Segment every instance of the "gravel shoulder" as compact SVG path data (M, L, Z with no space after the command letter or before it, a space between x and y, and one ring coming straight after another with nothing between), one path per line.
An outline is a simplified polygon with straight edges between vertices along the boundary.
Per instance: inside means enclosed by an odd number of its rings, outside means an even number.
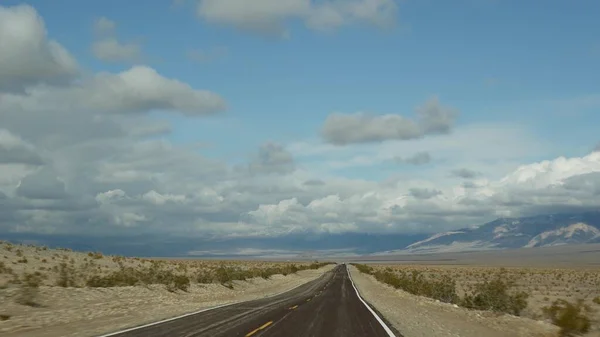
M0 301L3 313L11 315L10 320L0 321L0 335L8 337L95 336L149 323L223 304L259 299L287 291L317 278L334 267L330 265L316 270L305 270L288 276L276 275L267 280L258 278L245 281L235 281L233 290L218 284L192 285L187 292L170 292L160 286L141 286L106 288L80 288L40 287L40 307L32 307L17 305L10 299L15 296L16 289L3 289L0 293Z
M447 337L451 336L470 337L545 337L558 336L558 328L548 323L509 315L499 315L494 313L469 310L423 297L413 295L378 282L373 276L360 273L354 266L349 266L350 272L354 282L362 297L380 312L391 325L405 337Z

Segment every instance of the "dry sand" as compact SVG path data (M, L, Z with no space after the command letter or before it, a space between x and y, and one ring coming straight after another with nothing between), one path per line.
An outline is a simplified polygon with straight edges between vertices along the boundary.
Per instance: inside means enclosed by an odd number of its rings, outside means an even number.
M509 337L539 337L557 336L558 328L548 323L509 315L500 315L488 312L469 310L453 305L439 302L431 299L417 296L393 288L377 281L373 276L360 273L355 267L351 266L350 271L354 282L361 295L368 302L396 329L406 337Z

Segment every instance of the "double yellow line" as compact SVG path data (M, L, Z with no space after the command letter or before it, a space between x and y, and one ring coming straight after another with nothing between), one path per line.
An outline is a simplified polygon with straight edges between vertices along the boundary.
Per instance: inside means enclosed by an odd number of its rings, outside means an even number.
M266 328L272 324L273 324L273 321L270 321L264 324L260 327L248 333L245 337L249 337Z

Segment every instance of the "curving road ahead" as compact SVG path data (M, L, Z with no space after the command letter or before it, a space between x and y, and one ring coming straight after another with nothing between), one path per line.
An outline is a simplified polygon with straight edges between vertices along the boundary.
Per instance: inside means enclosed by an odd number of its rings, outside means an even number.
M372 337L389 337L395 335L358 295L348 273L346 265L339 265L317 279L285 293L272 297L241 303L223 306L178 318L107 335L101 337L233 337Z

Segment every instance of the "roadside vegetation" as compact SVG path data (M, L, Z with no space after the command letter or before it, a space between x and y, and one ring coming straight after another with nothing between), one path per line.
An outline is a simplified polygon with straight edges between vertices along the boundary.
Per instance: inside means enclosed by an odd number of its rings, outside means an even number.
M187 292L193 284L200 286L213 283L220 284L232 290L236 285L236 281L251 281L255 279L269 279L276 275L290 275L305 270L315 270L330 264L326 262L295 262L233 261L211 261L195 259L157 259L129 258L121 256L106 256L98 252L74 252L68 249L53 249L31 245L19 245L0 241L0 292L9 290L14 303L34 307L40 306L39 295L39 287L84 288L104 288L138 286L144 286L150 289L158 289L154 286L162 286L170 292ZM10 319L3 316L3 320Z
M561 329L561 336L578 336L598 328L598 310L592 306L600 306L600 301L597 295L600 291L600 269L593 272L587 270L571 272L557 269L550 272L545 270L493 268L484 269L425 266L393 266L353 264L360 272L373 276L376 280L414 295L427 297L443 302L457 305L468 309L489 311L550 321ZM543 287L554 290L544 292ZM557 298L561 295L571 299ZM574 287L574 284L588 286ZM550 297L554 297L553 302Z

